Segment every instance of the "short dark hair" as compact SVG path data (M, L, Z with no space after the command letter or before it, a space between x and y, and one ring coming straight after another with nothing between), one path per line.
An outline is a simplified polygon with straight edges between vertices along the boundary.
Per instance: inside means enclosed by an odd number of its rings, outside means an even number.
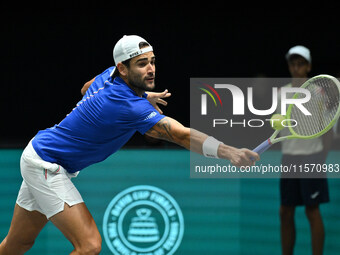
M298 54L292 54L288 59L288 63L292 61L295 61L297 59L303 59L305 63L305 64L309 64L309 61L302 56Z
M118 70L117 66L116 66L114 71L112 75L112 77L115 77L120 76L119 70ZM122 61L122 65L123 64L128 68L130 67L130 63L131 59L127 59L129 60Z
M141 42L140 41L139 46L140 49L150 46L147 42Z
M139 45L139 47L140 49L151 46L146 42L140 42ZM131 59L131 58L124 61L122 61L122 65L123 64L128 68L130 67L130 63ZM117 67L116 67L112 76L112 77L116 77L120 75L120 74Z

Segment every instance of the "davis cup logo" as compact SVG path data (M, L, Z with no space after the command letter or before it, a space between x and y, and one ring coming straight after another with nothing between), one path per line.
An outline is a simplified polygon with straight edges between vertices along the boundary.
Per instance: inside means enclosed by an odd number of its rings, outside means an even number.
M181 242L184 231L184 222L182 213L176 201L166 192L156 187L144 185L130 187L115 196L108 206L105 212L103 222L103 234L107 245L113 254L118 255L169 255L174 254Z

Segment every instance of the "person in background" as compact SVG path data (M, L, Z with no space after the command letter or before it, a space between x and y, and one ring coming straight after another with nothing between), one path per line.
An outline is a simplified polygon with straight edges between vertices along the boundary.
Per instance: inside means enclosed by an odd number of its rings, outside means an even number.
M280 180L280 224L282 255L292 255L294 248L296 238L295 217L295 210L297 206L304 206L307 218L310 225L312 248L312 255L321 255L323 251L325 236L324 226L319 206L323 203L329 202L329 195L327 178L301 178L285 178L286 176L282 176ZM321 137L315 139L307 140L298 139L286 140L282 142L282 165L301 165L313 163L322 165L325 161L332 142L332 131L330 131ZM312 62L310 50L303 46L299 45L291 48L286 55L287 65L292 78L292 82L286 85L288 87L300 87L307 79L312 67ZM283 137L285 130L282 130Z

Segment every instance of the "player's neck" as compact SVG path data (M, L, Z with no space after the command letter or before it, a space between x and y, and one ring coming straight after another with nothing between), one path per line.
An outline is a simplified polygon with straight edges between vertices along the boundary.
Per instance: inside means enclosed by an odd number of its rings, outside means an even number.
M292 87L299 87L309 78L305 77L303 78L292 78L292 83L291 81Z
M139 88L132 86L131 85L127 83L130 88L134 91L135 91L135 92L139 97L143 97L142 96L145 92L146 91Z
M124 81L137 95L137 96L142 97L145 92L146 91L142 89L131 85L125 77L121 77Z

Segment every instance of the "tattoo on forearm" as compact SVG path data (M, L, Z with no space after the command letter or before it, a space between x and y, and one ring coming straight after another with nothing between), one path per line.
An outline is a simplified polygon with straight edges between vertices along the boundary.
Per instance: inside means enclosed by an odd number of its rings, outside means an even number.
M158 124L158 126L164 130L166 132L163 132L163 136L170 138L172 141L173 139L173 138L171 134L171 121L165 118L161 120Z
M151 136L155 136L159 138L164 139L169 141L173 141L174 140L172 135L171 134L171 122L169 119L165 118L164 118L158 122L153 128L148 131Z

